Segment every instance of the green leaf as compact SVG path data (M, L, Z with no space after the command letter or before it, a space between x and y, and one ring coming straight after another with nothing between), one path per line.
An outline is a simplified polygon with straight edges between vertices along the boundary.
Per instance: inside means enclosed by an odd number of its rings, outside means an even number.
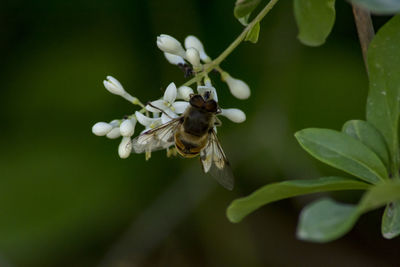
M297 237L302 240L317 242L326 242L331 241L341 236L352 228L358 217L356 205L344 204L338 203L330 199L324 199L318 200L310 204L304 208L300 215L297 233Z
M249 23L248 21L250 17L251 13L249 13L244 17L238 18L238 20L243 26L247 26Z
M353 137L360 141L372 150L381 160L385 165L385 166L389 167L389 156L385 141L379 131L369 123L365 121L359 120L352 120L347 122L343 126L342 131L348 135Z
M392 239L400 234L400 201L397 201L390 203L387 205L384 213L382 219L381 231L383 236L388 239Z
M333 27L335 19L335 0L294 0L294 12L297 25L299 29L298 37L301 42L306 45L311 46L318 46L323 44L330 33Z
M358 5L367 9L376 14L392 14L399 13L400 11L400 1L396 0L351 0L352 3Z
M318 200L310 204L304 208L300 215L297 233L299 239L316 242L328 242L338 238L344 235L353 227L359 217L364 213L384 205L387 203L400 199L400 182L391 182L382 183L372 187L370 190L365 193L358 205L343 204L327 199Z
M262 0L237 0L235 4L234 11L234 16L238 19L248 16L258 5L261 1Z
M258 21L248 32L245 38L245 41L249 41L253 43L257 43L259 35L260 29L260 24Z
M308 180L295 180L269 184L257 190L250 195L233 201L227 209L227 216L230 221L236 223L241 221L246 216L260 207L269 203L283 199L301 195L319 192L342 190L364 190L370 188L369 184L349 178L337 177L323 177L323 178Z
M313 156L319 160L333 167L337 168L353 175L369 183L376 183L380 181L388 179L388 177L386 169L382 162L375 153L361 142L343 133L334 130L328 129L309 128L300 131L295 134L295 136L302 147Z
M367 119L373 126L381 132L387 144L391 159L391 167L392 173L397 174L399 164L398 137L398 125L400 110L399 112L400 88L400 15L397 15L383 26L372 41L369 47L368 54L368 63L370 82L370 86L366 109Z

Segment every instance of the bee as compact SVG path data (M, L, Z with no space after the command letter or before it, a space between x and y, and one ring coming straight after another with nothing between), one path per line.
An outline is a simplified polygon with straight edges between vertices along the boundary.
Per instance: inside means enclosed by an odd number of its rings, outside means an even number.
M185 158L193 158L199 155L204 173L209 173L224 187L229 190L233 189L234 182L232 170L224 152L219 142L214 128L221 125L220 120L216 117L221 111L216 101L211 98L211 93L207 90L203 95L197 94L190 95L189 105L183 114L179 117L171 119L170 121L155 128L147 131L132 140L131 144L134 152L138 153L149 152L166 149L174 145L178 153Z

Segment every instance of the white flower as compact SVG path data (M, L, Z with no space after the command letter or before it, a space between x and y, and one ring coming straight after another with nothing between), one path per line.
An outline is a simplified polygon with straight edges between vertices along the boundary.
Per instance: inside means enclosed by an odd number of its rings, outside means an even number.
M147 105L146 108L148 111L156 113L163 111L163 113L161 116L161 120L163 124L174 118L178 117L177 114L181 114L185 111L189 104L188 102L183 101L179 101L175 102L177 95L177 89L174 83L170 83L165 91L163 98L155 101L150 102L150 105Z
M204 95L205 93L205 92L209 91L211 94L211 99L213 99L217 102L218 102L218 98L216 90L211 84L207 84L209 85L202 86L198 86L197 89L197 90L200 95Z
M161 125L161 118L150 118L137 111L136 110L135 115L137 120L141 125L145 126L145 130L143 131L146 131L150 129L152 129L160 125Z
M123 95L126 93L120 82L118 80L111 76L107 76L107 80L104 80L103 83L106 89L113 94L118 95Z
M187 102L190 98L190 95L194 93L193 89L190 87L186 86L182 86L178 88L178 93L177 98L186 100Z
M245 121L246 120L246 116L244 112L242 110L234 108L224 109L221 108L221 115L226 117L232 121L236 123L241 123Z
M121 96L125 99L134 104L138 104L139 102L139 100L135 97L131 96L130 94L125 91L121 84L118 80L111 76L107 76L107 80L104 80L103 83L106 89L113 94Z
M200 58L203 62L207 63L211 61L210 57L206 54L202 43L201 42L197 37L190 35L186 37L184 44L186 49L193 48L195 48L199 53Z
M249 86L243 81L232 77L227 73L225 71L222 75L222 79L228 84L230 91L232 94L234 96L239 99L245 99L249 98L250 94L250 90Z
M125 137L129 137L133 135L134 133L136 123L136 119L132 118L131 119L127 119L122 122L120 126L120 131L121 135Z
M201 66L199 52L194 48L191 47L186 50L186 58L192 65L195 69L197 69L201 68Z
M185 60L180 56L172 54L165 52L164 53L165 58L170 62L168 63L170 63L174 65L185 64Z
M109 133L107 133L106 137L110 139L115 139L121 136L120 129L119 127L117 127L113 128Z
M180 42L171 36L165 34L161 34L161 35L157 37L157 44L158 48L164 52L165 52L183 57L185 57L185 51L182 46Z
M120 144L119 143L118 151L119 157L123 159L128 158L131 153L132 149L131 138L129 137L123 137Z
M97 123L93 125L92 129L92 133L98 136L103 136L107 134L112 130L113 126L108 123L104 122L97 122Z

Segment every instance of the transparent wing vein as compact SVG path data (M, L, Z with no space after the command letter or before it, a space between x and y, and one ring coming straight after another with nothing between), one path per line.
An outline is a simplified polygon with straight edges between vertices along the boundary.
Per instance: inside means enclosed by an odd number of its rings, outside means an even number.
M234 183L233 174L230 165L214 131L213 130L210 134L208 143L204 149L200 152L200 157L203 167L204 172L208 173L216 179L221 185L229 190L233 190Z
M173 145L174 145L174 135L177 129L180 125L180 118L176 118L164 124L143 133L131 141L132 148L132 152L137 153L141 153L149 151L153 151L165 149Z

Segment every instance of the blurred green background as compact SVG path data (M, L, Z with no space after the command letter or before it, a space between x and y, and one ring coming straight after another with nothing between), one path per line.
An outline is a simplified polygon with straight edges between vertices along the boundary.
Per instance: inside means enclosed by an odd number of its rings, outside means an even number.
M265 184L286 179L304 179L339 174L336 170L320 164L300 148L293 136L294 131L307 127L326 127L338 129L348 119L363 119L368 86L350 5L343 1L337 1L337 22L325 45L318 48L305 47L296 39L297 31L294 19L292 1L280 1L262 23L258 44L243 43L221 65L233 76L245 80L253 90L250 100L241 101L232 97L218 76L213 75L222 107L239 107L247 113L247 121L241 125L225 120L218 133L223 146L233 166L237 186L232 193L221 187L210 177L203 175L197 159L166 158L164 152L154 153L150 161L145 162L143 155L133 155L125 160L119 159L117 149L119 141L93 136L91 126L98 121L109 121L135 111L128 102L107 92L101 85L107 74L116 77L130 93L145 101L156 99L171 81L180 84L185 81L179 69L167 63L155 44L156 36L164 32L182 40L189 34L198 35L211 57L216 57L243 30L232 14L234 1L199 0L195 1L160 0L144 1L29 1L2 1L0 5L0 48L2 52L0 63L0 146L0 266L398 266L399 239L385 241L380 235L380 210L364 215L350 234L340 240L326 244L313 244L296 240L295 233L298 215L303 205L322 195L314 195L282 201L262 208L238 224L230 224L225 216L225 209L233 199L246 195ZM331 193L335 198L345 202L357 202L361 192ZM378 17L373 19L377 28L388 18Z

